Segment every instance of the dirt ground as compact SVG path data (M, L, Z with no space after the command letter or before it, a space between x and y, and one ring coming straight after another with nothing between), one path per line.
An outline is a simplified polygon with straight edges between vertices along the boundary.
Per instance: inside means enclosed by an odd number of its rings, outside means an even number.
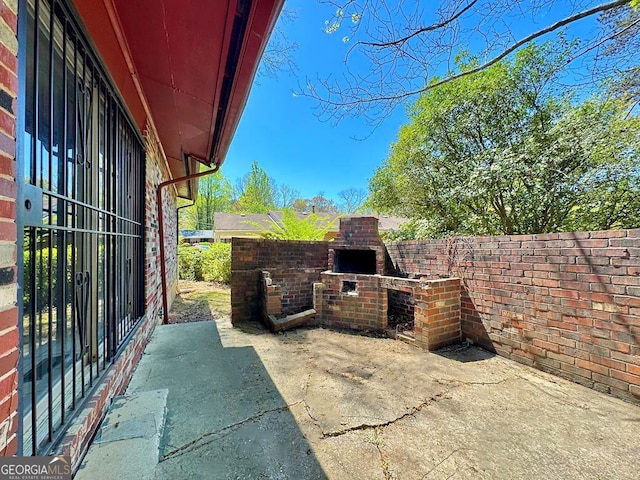
M192 324L190 334L202 337L210 331L221 353L207 361L202 352L215 348L193 343L200 357L177 352L169 337L151 341L148 357L160 361L165 347L173 369L179 360L203 367L210 375L209 390L181 416L169 408L167 443L160 465L163 478L198 478L351 479L635 479L640 478L640 407L619 400L488 353L471 345L459 345L430 354L399 341L316 328L295 330L274 336L258 324L231 325L229 318L229 289L209 284L183 283L170 320L175 323L204 321L202 328ZM135 373L145 382L132 382L133 388L150 389L177 379L149 361ZM158 328L159 333L166 332L178 325ZM168 386L170 396L182 386ZM207 407L192 420L201 403Z
M169 323L184 323L211 320L214 318L224 318L229 317L231 313L230 298L230 290L228 286L207 282L185 281L181 280L179 283L179 292L174 301L169 314Z

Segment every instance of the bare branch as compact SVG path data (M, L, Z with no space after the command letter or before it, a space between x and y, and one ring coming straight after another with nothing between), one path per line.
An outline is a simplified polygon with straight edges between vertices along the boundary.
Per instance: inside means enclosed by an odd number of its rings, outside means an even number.
M560 32L575 22L609 12L628 12L631 0L610 0L595 6L593 0L531 0L524 6L519 2L505 2L501 0L445 0L435 3L391 2L387 0L326 0L335 9L334 17L326 22L328 34L347 28L351 35L343 37L343 41L351 44L346 52L344 71L314 80L307 79L305 87L295 93L318 100L318 117L338 121L347 116L358 116L374 126L392 113L396 106L406 100L452 80L477 73L499 62L523 47L551 33ZM580 65L600 61L614 42L624 46L631 43L636 25L626 27L622 24L613 29L606 25L580 31L582 48L572 60L580 59ZM639 60L627 50L626 55L608 55L606 72L621 70L633 72ZM458 56L472 46L469 56L483 60L476 65L456 71ZM538 27L518 40L513 33L524 24ZM546 25L542 22L547 18L558 18L558 8L565 14L563 18ZM598 73L602 79L603 69Z
M440 29L453 22L456 20L469 10L476 4L478 0L473 0L461 10L445 20L445 21L437 23L424 27L418 29L406 36L389 42L358 42L358 44L377 47L387 47L406 43L407 41L416 36L424 33Z

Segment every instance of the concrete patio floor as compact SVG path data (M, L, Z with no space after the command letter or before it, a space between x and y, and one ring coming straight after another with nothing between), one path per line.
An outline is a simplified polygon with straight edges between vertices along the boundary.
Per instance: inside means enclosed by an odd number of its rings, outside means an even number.
M619 400L492 355L474 347L460 347L429 354L401 342L321 329L303 329L273 336L258 325L232 327L228 318L219 318L214 321L158 326L128 389L128 394L168 388L166 423L160 446L160 460L149 479L403 479L640 479L640 407ZM95 465L89 456L85 467L94 472L109 472L112 465Z

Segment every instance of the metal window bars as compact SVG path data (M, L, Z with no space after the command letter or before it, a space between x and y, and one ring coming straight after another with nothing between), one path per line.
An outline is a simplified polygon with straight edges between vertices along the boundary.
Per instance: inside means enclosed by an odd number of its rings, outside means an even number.
M64 0L29 0L21 5L20 17L26 32L26 45L19 58L24 63L22 83L25 99L21 106L20 137L22 157L18 159L20 196L19 215L22 231L22 283L23 287L21 388L22 422L22 454L27 455L43 454L52 445L102 374L121 350L144 313L144 151L141 139L128 117L109 79Z

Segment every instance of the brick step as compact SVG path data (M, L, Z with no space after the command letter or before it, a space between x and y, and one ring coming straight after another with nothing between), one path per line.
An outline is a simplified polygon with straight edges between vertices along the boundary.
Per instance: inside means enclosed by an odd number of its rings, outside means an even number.
M111 479L127 480L150 479L156 478L154 471L159 462L161 441L165 425L167 407L168 389L145 391L130 395L115 397L98 433L74 478L78 480Z
M281 318L277 318L273 315L268 315L269 326L273 332L277 332L282 331L300 326L315 318L316 313L316 309L310 309L308 310Z

